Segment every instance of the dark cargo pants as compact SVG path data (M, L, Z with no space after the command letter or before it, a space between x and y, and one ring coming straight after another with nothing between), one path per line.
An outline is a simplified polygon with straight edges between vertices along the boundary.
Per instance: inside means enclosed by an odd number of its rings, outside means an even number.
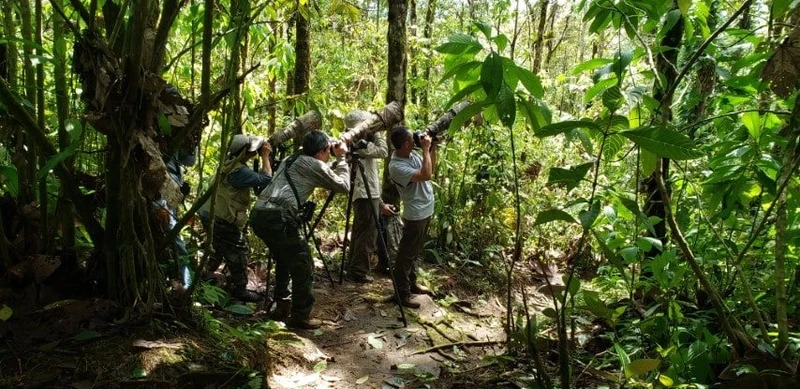
M266 243L276 263L274 297L276 301L287 301L291 295L291 314L294 319L301 320L309 318L311 313L314 301L312 286L313 282L313 262L308 245L301 232L299 222L287 211L275 209L256 209L251 212L249 222L256 235ZM290 294L288 287L291 279L292 289Z
M393 269L394 280L396 284L397 290L401 298L407 297L411 294L410 290L412 285L416 285L416 273L415 260L421 249L430 217L423 219L414 221L403 219L404 224L403 231Z
M216 218L214 225L213 238L212 244L214 251L214 256L211 262L213 267L214 262L218 268L220 262L224 261L231 274L232 288L235 293L241 293L245 291L248 282L247 273L247 266L249 258L249 246L247 240L247 234L246 230L241 230L235 225Z

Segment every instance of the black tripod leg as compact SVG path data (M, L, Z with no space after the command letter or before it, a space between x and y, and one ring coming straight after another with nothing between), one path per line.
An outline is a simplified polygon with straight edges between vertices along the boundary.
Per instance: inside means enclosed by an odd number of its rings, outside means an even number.
M319 212L319 213L312 226L311 225L310 233L313 234L316 229L321 221L322 218L329 205L333 199L335 195L335 191L330 191L330 192L327 198Z
M379 245L378 249L382 251L381 255L387 258L387 263L389 266L389 272L393 287L394 293L394 298L400 311L401 317L404 327L407 327L407 321L402 303L400 299L399 291L397 285L392 269L391 262L388 255L386 243L381 233L380 223L378 217L378 210L371 199L371 195L364 170L363 165L360 160L356 161L363 180L365 182L365 186L371 209L372 209L371 215L378 233Z
M323 254L321 250L319 242L310 230L310 226L306 223L304 223L303 226L305 232L306 240L311 240L319 256L327 275L332 287L334 287L335 283L332 277L332 274Z
M353 172L359 162L355 156L351 165L350 188L348 195L348 200L346 210L345 228L343 242L342 254L340 272L340 284L343 283L344 277L344 272L347 255L348 241L348 234L350 227L350 218L352 210L352 205L356 176Z

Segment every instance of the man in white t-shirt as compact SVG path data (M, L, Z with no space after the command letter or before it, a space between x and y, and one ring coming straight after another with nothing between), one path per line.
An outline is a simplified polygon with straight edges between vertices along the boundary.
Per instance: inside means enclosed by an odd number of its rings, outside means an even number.
M389 176L397 187L403 204L403 232L392 271L402 306L419 309L421 303L411 300L412 294L431 294L430 290L416 283L415 259L421 248L429 222L434 210L434 195L431 181L436 160L436 146L428 135L421 135L419 141L422 151L421 157L414 149L413 133L406 127L396 127L391 133L391 140L395 150L389 164Z

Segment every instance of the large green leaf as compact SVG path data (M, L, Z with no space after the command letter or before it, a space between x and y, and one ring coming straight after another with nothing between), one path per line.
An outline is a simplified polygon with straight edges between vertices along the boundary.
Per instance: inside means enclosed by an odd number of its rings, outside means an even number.
M628 378L639 377L645 375L654 369L658 368L660 361L657 359L639 359L630 362L625 368L625 373Z
M617 76L618 80L618 85L621 85L623 80L625 71L632 61L633 55L633 51L623 51L625 52L618 53L612 66L613 71Z
M596 58L584 62L574 67L570 72L571 75L577 75L585 71L589 70L593 70L604 66L610 64L614 62L614 60L607 58Z
M601 80L591 87L585 92L583 100L584 104L589 102L596 96L607 89L617 85L619 80L615 77L612 77L607 79Z
M603 92L602 100L603 104L609 111L614 112L618 110L622 105L624 103L624 99L620 90L619 86L615 85L607 89Z
M624 206L640 220L645 226L651 234L652 236L656 236L653 224L652 224L647 216L640 209L637 202L621 195L616 195L622 205Z
M539 77L529 70L515 65L509 68L510 71L513 72L522 83L531 95L537 98L542 98L544 94L542 85Z
M491 33L492 29L491 25L488 24L483 22L479 22L475 21L477 22L473 22L473 25L479 30L483 33L487 40L492 38L491 37Z
M578 121L564 121L544 126L534 134L538 137L545 137L558 135L578 128L585 128L594 129L599 131L602 129L596 123L589 121L582 120Z
M513 126L516 116L516 105L514 93L506 84L502 84L495 103L501 121L507 128L511 128Z
M7 165L0 165L0 183L4 189L6 191L13 197L18 196L19 192L19 181L18 172L15 166Z
M584 178L593 165L594 163L590 162L575 166L574 166L569 169L557 168L551 168L549 172L548 181L547 185L565 185L568 191L569 191L577 187Z
M657 168L658 156L646 150L641 150L640 158L641 172L642 177L649 177Z
M603 157L607 160L613 159L619 152L625 144L625 138L617 134L613 134L606 137L603 153Z
M549 223L555 221L563 221L574 224L577 224L577 221L568 213L562 210L556 209L551 209L540 212L537 216L533 226Z
M454 34L449 37L447 42L435 48L436 51L446 54L476 53L484 48L483 47L478 40L471 36L464 34Z
M474 116L481 112L482 109L491 102L485 100L478 102L472 103L457 114L453 119L450 124L448 128L448 132L453 133L453 131L458 130L466 121L470 119Z
M75 143L70 146L63 151L51 157L47 162L44 167L39 170L37 174L37 179L40 180L43 178L61 162L75 154L76 150Z
M462 89L451 97L451 98L445 105L444 109L446 110L448 109L458 102L462 101L463 99L481 88L480 83L475 83L470 85Z
M490 99L494 99L497 95L503 83L503 61L501 56L495 53L491 53L485 59L482 66L480 78L481 83L487 95Z
M620 133L638 145L643 149L651 152L657 155L676 160L687 160L701 157L703 154L695 148L694 143L686 136L669 129L661 127L645 127L623 132Z
M481 61L468 61L470 62L463 63L455 66L449 70L444 74L438 84L444 83L443 82L452 77L461 75L467 73L481 65Z
M548 124L550 120L550 112L543 105L531 100L523 99L517 99L519 110L529 122L534 131L538 133L542 127Z

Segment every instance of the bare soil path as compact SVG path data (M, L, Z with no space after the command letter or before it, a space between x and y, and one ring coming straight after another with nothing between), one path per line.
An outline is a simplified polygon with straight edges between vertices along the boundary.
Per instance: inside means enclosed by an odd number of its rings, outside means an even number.
M460 301L446 291L442 291L434 298L422 295L415 297L422 305L419 309L405 309L408 327L403 327L397 305L393 302L382 302L391 292L391 281L387 278L376 278L375 282L363 285L346 282L332 287L326 279L316 281L314 315L323 321L322 329L314 331L295 331L302 342L275 341L271 343L272 371L269 387L280 388L368 388L427 387L447 387L442 378L444 369L464 370L481 366L483 356L499 354L503 337L502 320L504 312L495 299L488 301ZM448 345L437 350L423 351L439 345Z

